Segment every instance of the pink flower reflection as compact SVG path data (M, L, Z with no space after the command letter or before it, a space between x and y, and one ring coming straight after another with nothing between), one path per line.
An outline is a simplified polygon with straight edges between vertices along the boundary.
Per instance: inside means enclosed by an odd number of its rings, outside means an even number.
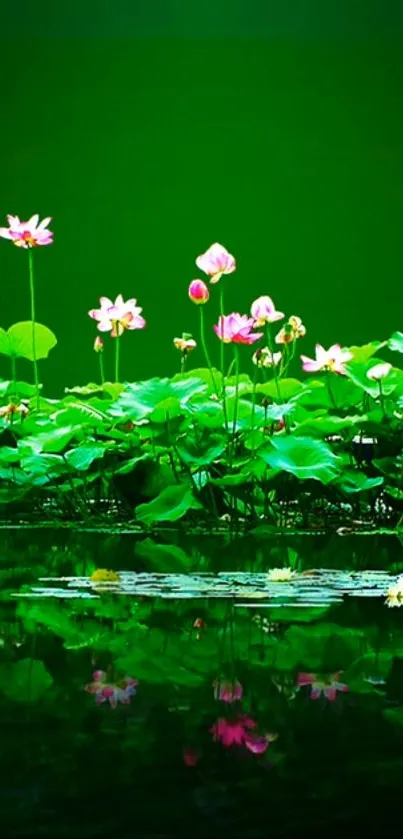
M235 719L230 721L220 717L210 730L213 735L213 739L222 743L225 748L229 748L234 745L244 747L250 752L258 755L264 753L267 749L270 743L277 739L278 734L267 733L260 735L255 732L256 722L246 715L239 715Z
M278 736L277 734L268 733L260 736L258 735L251 735L246 737L245 744L246 748L250 751L255 754L260 754L264 753L267 749L270 743L276 740Z
M190 748L185 748L183 751L183 760L186 766L190 767L194 767L198 764L200 759L198 753L194 749Z
M243 688L237 679L233 682L225 680L216 680L213 682L214 694L215 699L228 703L232 703L241 699L243 694Z
M97 705L109 702L110 706L115 709L119 702L123 704L129 704L132 697L136 694L138 681L130 677L124 677L119 683L110 683L106 681L108 675L103 671L98 670L93 673L93 681L85 686L84 690L89 693L95 696L95 702Z
M250 731L256 727L256 722L245 715L239 715L236 719L230 721L223 718L219 718L209 731L213 734L214 741L221 742L225 749L235 745L241 746L244 745Z
M337 697L337 692L346 692L349 690L348 685L339 681L341 670L331 675L325 676L309 673L298 673L298 687L311 686L310 697L314 700L318 699L323 695L330 701L335 701Z

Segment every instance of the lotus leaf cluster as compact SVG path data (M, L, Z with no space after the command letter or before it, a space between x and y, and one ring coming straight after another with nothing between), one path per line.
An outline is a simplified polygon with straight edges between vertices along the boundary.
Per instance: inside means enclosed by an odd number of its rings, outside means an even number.
M38 361L45 359L56 344L55 333L37 320L35 304L34 248L54 243L48 218L41 222L36 214L27 223L8 215L8 227L0 227L0 237L19 247L21 259L27 258L31 319L0 330L0 354L9 358L10 377L0 382L0 501L3 519L19 518L131 520L142 529L173 522L209 527L218 522L247 527L262 520L277 528L327 527L335 525L400 528L403 508L403 372L397 364L403 351L403 331L360 346L316 345L311 354L300 353L300 346L309 340L309 330L299 315L283 313L266 293L251 302L248 313L232 312L227 300L237 267L235 257L217 242L195 260L205 279L193 278L184 293L200 314L199 335L172 336L181 363L171 377L156 377L143 381L120 381L121 342L141 341L141 335L129 335L148 327L136 298L101 296L99 306L82 315L91 318L104 339L95 333L93 347L100 361L99 381L68 388L59 400L44 393L40 383ZM18 380L18 358L29 359L33 365L33 384ZM114 353L115 381L105 381L104 355ZM190 366L200 345L206 364Z

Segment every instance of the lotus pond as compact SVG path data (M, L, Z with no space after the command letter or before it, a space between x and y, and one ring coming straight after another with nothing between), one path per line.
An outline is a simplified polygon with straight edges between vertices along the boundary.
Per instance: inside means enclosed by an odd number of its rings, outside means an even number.
M301 831L345 831L371 826L374 835L395 835L387 827L398 816L403 769L403 576L403 545L397 535L335 533L270 535L263 526L248 534L204 535L166 531L154 536L78 525L74 528L17 527L0 529L0 680L2 836L24 837L137 835L146 837L201 836L267 836L290 836Z
M308 332L299 315L286 316L266 293L250 303L249 314L233 312L228 301L237 265L235 257L217 242L195 260L197 268L210 282L195 278L188 284L189 324L197 328L198 340L188 331L172 340L178 352L178 366L169 378L156 376L146 381L121 381L121 359L131 343L132 358L138 358L141 335L129 335L149 326L136 299L100 297L99 307L81 315L97 324L99 334L91 340L99 363L98 382L81 382L53 397L43 392L40 365L58 342L54 332L38 320L35 299L36 266L35 249L54 244L49 217L40 222L37 214L26 222L9 214L7 227L0 227L0 235L26 262L28 319L0 329L0 351L8 377L0 381L0 510L3 521L131 521L143 531L168 522L209 531L223 523L246 529L262 521L274 528L400 528L403 511L403 371L394 363L403 353L403 333L397 332L361 346L316 345L314 359L298 351ZM18 374L20 359L32 363L32 382L21 381ZM24 294L18 295L18 310L23 309ZM199 324L192 322L198 310Z
M397 813L403 774L403 546L403 371L397 365L403 351L401 331L358 346L316 345L310 356L298 351L309 332L299 315L285 315L265 292L250 304L248 315L233 311L229 302L237 266L235 257L217 242L195 260L202 277L185 280L191 331L173 339L178 361L170 376L139 380L134 366L147 322L136 299L100 297L99 308L82 313L82 323L98 326L88 343L98 379L88 382L84 358L80 382L53 395L43 392L41 365L58 342L55 333L36 316L36 247L53 245L49 219L9 217L0 237L16 247L16 259L26 260L28 319L0 329L0 353L4 378L0 382L0 659L2 835L20 837L137 835L146 837L295 835L302 829L313 833L368 826L379 836ZM134 365L130 381L121 381L121 360L131 350ZM24 382L18 371L29 361L33 374ZM18 312L23 311L24 293L18 294Z

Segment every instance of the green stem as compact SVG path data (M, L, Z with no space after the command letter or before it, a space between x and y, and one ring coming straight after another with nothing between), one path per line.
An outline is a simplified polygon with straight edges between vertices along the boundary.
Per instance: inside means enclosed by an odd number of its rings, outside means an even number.
M256 395L256 387L257 383L258 367L256 367L254 371L253 383L252 398L252 404L251 423L252 445L251 455L254 459L255 451L255 446L254 423L255 417Z
M224 379L224 339L223 341L224 335L224 292L223 285L221 282L220 289L220 305L221 327L221 331L220 354L220 364L221 372Z
M226 376L227 381L230 376L235 363L235 359L233 359L230 364L226 375Z
M330 370L326 370L326 381L329 398L332 404L333 408L337 409L337 405L335 399L330 382L331 374Z
M270 325L268 322L266 325L266 335L267 345L270 351L272 356L273 366L273 375L275 383L277 394L279 401L281 401L281 396L278 379L278 375L276 370L276 366L274 364L274 348L271 333Z
M235 395L234 410L233 419L231 457L231 464L235 453L235 441L236 431L237 413L238 401L239 379L239 347L235 344L233 346L234 352L235 374L236 378L235 387Z
M12 387L12 397L11 402L13 398L16 400L18 395L17 393L16 382L16 357L15 355L11 355L10 359L11 363L11 367Z
M226 404L226 380L224 368L225 361L224 350L224 343L223 339L224 335L224 296L223 287L221 284L220 289L220 313L221 317L220 360L220 364L222 379L222 392L223 406L224 422L227 434L228 434L228 420Z
M218 398L219 392L215 380L213 370L211 362L207 348L205 337L204 311L203 304L199 306L200 316L200 334L202 347L211 376L213 387Z
M101 351L99 354L99 358L100 374L101 383L103 386L105 382L104 367L103 354Z
M283 348L282 357L280 362L279 373L280 378L282 376L284 372L287 372L289 362L287 360L288 349L288 345L284 343Z
M119 381L119 372L120 350L120 338L116 336L115 343L115 382L118 383Z
M186 363L186 352L181 351L181 361L180 370L181 374L184 374L185 373Z
M35 285L33 259L33 251L31 247L28 247L28 258L29 274L30 296L31 316L32 330L32 356L34 371L34 380L36 395L37 407L39 410L39 378L36 351L36 333L35 324L36 320L35 303Z
M386 419L385 405L384 402L384 395L383 390L382 383L379 379L378 385L379 383L379 398L383 416L383 419Z

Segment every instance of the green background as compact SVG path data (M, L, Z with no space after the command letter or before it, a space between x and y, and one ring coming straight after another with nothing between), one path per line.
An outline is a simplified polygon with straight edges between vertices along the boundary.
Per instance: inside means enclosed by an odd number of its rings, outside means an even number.
M86 313L104 295L136 296L148 323L145 331L125 334L122 344L122 379L173 374L180 362L171 340L185 330L197 335L198 311L187 299L188 281L201 274L194 265L195 257L218 239L237 257L238 271L226 279L226 309L246 312L255 296L269 294L283 312L301 316L309 331L299 349L310 355L315 342L361 343L402 329L403 89L402 3L343 1L325 3L303 0L276 5L265 2L143 3L72 2L59 9L46 2L34 7L23 0L18 13L2 10L1 45L2 101L0 217L13 212L25 218L35 212L53 216L54 246L36 250L37 319L54 330L60 343L40 369L48 394L97 378L97 359L91 348L97 329ZM0 241L1 325L30 317L26 253ZM217 287L206 312L208 327L216 320ZM197 349L191 361L203 365L203 355ZM7 362L0 362L0 373L8 377ZM211 348L219 351L211 329ZM104 358L111 376L112 357ZM21 363L20 374L30 375Z

